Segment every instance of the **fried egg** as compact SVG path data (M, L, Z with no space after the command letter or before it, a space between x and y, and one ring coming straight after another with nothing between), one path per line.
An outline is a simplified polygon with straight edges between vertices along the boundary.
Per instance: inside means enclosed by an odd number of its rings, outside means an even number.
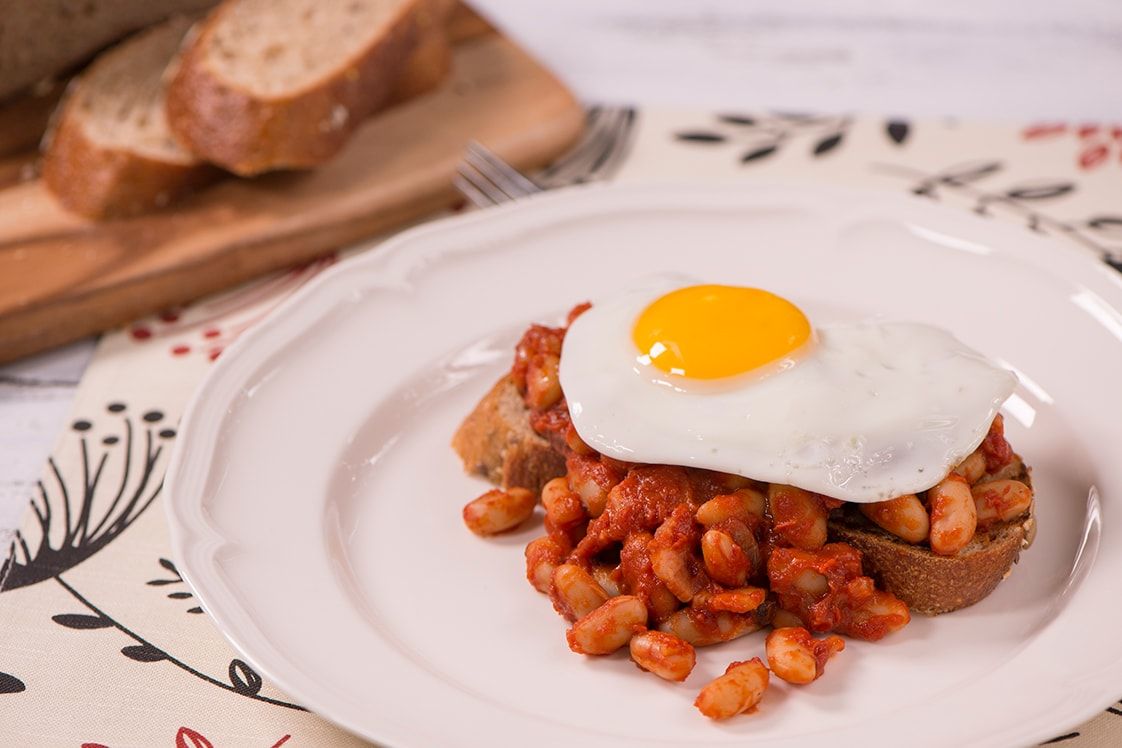
M573 322L564 339L559 376L577 434L594 449L620 460L707 468L769 482L783 483L852 502L874 502L930 488L980 444L999 408L1015 387L1017 377L937 327L912 323L812 324L797 305L765 290L723 285L684 285L681 279L662 278L613 298L598 301Z

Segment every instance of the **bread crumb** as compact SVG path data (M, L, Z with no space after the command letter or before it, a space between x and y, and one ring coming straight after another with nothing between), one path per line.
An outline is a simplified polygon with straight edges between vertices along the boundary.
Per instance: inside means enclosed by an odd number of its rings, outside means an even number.
M349 118L349 111L345 106L337 104L332 109L328 119L321 122L319 126L320 130L326 132L340 129L344 126Z

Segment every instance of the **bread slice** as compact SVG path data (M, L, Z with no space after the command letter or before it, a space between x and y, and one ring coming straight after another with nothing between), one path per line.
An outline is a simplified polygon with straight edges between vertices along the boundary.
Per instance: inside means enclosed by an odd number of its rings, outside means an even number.
M911 545L869 523L857 509L836 513L830 523L830 538L852 545L863 553L866 570L919 614L935 615L972 605L987 596L1010 571L1022 549L1032 542L1036 523L1032 514L984 532L980 531L967 547L954 556L938 556L925 546ZM564 461L552 450L548 442L530 428L528 408L509 377L502 378L459 426L452 443L467 470L504 486L521 486L537 490L546 482L565 473ZM1031 485L1029 470L1022 465L1020 474L1012 477Z
M445 0L427 0L418 10L418 44L405 62L394 84L387 106L395 105L429 92L438 87L448 76L451 70L453 56L452 47L446 27L453 5Z
M492 388L463 422L452 439L452 447L460 456L467 472L485 477L490 481L505 487L523 487L538 492L547 481L566 474L565 460L548 442L530 427L529 412L520 393L509 376L504 376Z
M484 18L474 11L469 5L451 0L451 9L446 24L446 28L450 41L454 44L496 32L495 28Z
M227 0L208 17L185 50L167 94L167 113L173 132L194 154L243 176L271 170L312 167L333 157L361 121L389 100L402 67L419 42L418 0Z
M0 0L0 99L37 84L44 79L68 72L102 48L136 31L178 14L189 14L215 5L218 0L86 0L80 3L73 0Z
M67 209L95 218L123 216L163 206L180 195L208 181L218 174L177 143L168 128L163 105L163 75L194 21L179 16L140 33L102 54L69 86L45 140L42 173L45 184Z
M873 525L858 511L850 509L837 514L830 522L830 538L847 543L862 552L867 570L914 611L929 615L936 615L970 606L985 598L1010 572L1022 551L1034 538L1035 518L1031 510L1027 516L978 532L968 545L953 556L939 556L923 546L909 544ZM1022 465L1020 474L1012 477L1031 486L1029 470Z

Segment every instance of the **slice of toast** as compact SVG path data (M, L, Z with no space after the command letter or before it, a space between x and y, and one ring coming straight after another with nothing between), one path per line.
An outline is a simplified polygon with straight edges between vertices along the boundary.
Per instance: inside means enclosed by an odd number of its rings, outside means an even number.
M908 544L871 524L856 510L836 513L830 521L830 538L848 543L863 553L867 570L914 611L934 616L969 606L986 597L1008 573L1024 547L1033 539L1035 518L1031 515L978 533L968 546L954 556L938 556L923 546ZM505 376L487 393L457 431L451 444L463 461L466 470L505 487L520 486L537 490L549 480L565 474L564 460L529 425L529 411L510 378ZM1029 484L1029 470L1023 467L1019 476L1012 476Z
M78 77L71 81L44 140L42 174L46 186L67 209L95 218L125 216L160 207L217 176L218 171L202 163L173 138L164 115L164 75L194 21L179 16L137 34L102 54Z
M926 547L908 543L875 526L856 510L846 510L832 516L829 529L831 539L847 543L862 552L867 571L888 589L907 603L912 610L928 615L937 615L973 605L988 596L1011 571L1021 552L1034 538L1035 518L1030 509L1029 516L983 530L978 530L969 544L953 556L939 556ZM1013 477L1031 486L1029 471L1022 466L1021 474Z
M240 175L252 175L276 169L309 168L328 160L340 150L354 130L364 119L389 101L403 66L420 41L419 0L355 0L324 2L320 0L225 0L206 20L186 48L167 94L167 113L173 132L195 154Z
M565 460L548 442L530 427L529 412L520 393L509 376L503 376L482 399L457 430L452 440L452 446L462 459L466 471L483 477L505 488L522 487L538 492L547 481L565 474Z

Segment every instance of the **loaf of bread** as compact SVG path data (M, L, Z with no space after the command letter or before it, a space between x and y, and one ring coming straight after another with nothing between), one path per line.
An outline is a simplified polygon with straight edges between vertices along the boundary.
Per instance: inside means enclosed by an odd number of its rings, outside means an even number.
M56 114L55 122L45 141L42 175L46 186L66 208L89 217L102 218L134 214L162 206L219 174L194 156L171 136L164 110L164 75L192 24L192 18L176 17L127 39L102 55L71 83Z
M0 100L43 80L68 71L99 50L133 32L177 14L187 14L216 5L216 0L37 0L0 0Z
M405 64L421 41L420 0L355 0L325 2L320 0L227 0L207 18L186 48L167 94L167 114L173 132L187 148L205 160L241 175L252 175L271 170L312 167L331 158L364 119L389 101Z

